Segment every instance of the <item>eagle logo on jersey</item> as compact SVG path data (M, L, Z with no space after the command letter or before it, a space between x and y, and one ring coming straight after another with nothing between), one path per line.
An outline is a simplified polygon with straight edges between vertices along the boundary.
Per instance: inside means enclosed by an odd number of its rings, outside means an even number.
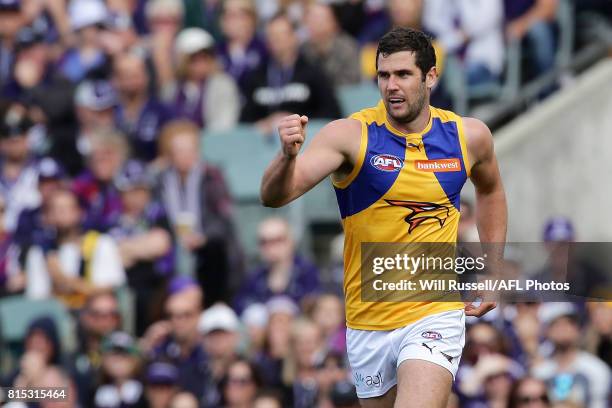
M440 204L428 202L393 200L384 200L390 205L403 207L408 209L412 212L404 219L409 225L408 233L410 233L416 228L424 222L431 219L436 220L439 224L441 229L444 225L446 220L450 214L450 207Z

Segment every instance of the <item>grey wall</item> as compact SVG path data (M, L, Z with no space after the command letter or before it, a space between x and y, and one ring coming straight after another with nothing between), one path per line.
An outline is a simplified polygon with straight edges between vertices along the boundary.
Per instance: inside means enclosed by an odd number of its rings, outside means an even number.
M549 216L564 215L570 217L575 223L579 241L612 241L612 58L600 63L582 75L570 86L555 96L530 111L496 133L496 150L508 198L509 220L508 241L537 241L541 239L542 225Z

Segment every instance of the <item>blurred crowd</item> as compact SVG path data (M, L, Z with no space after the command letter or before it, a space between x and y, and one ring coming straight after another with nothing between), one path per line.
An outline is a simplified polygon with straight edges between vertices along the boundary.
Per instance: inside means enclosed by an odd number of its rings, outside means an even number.
M343 1L227 0L0 0L0 298L55 299L65 307L75 328L75 347L66 348L57 319L44 313L29 323L22 342L0 344L0 386L68 386L69 407L222 407L245 408L358 406L346 358L341 265L318 265L301 253L290 225L282 218L268 218L258 226L259 263L246 262L241 246L231 196L220 169L202 160L200 143L203 130L227 130L244 121L272 134L279 118L289 111L329 120L342 116L337 89L375 80L374 61L377 39L393 25L421 28L434 38L441 71L446 55L459 57L468 87L500 82L504 67L504 44L510 39L523 39L532 76L552 69L557 41L556 0L349 0ZM450 407L604 407L610 392L612 307L602 304L521 304L502 308L483 322L470 322L465 352ZM552 220L544 237L548 241L573 241L573 230L568 220ZM462 206L461 239L477 240L474 215L468 202ZM608 2L588 1L579 6L610 18ZM120 292L128 287L133 325L126 324ZM451 108L443 84L435 90L434 105ZM188 273L178 273L177 266L186 253L191 259ZM331 281L320 279L323 268L333 269ZM12 403L10 408L39 405Z

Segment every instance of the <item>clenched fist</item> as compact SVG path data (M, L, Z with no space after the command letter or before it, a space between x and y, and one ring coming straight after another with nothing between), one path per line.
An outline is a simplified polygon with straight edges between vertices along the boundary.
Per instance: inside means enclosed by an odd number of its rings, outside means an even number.
M294 115L287 116L280 120L278 127L282 148L283 154L287 157L291 158L297 156L298 153L305 140L305 129L308 121L308 117L303 115L293 114Z

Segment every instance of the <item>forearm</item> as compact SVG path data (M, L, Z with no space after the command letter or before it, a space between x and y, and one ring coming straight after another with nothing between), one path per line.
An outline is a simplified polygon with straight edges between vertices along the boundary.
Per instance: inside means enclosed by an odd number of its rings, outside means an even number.
M481 243L505 243L507 228L507 211L505 195L504 191L501 185L490 191L484 192L476 192L476 210L477 226Z
M139 236L127 239L120 244L121 251L132 259L137 260L152 260L164 255L169 251L171 244L170 236L166 231L159 229L154 229L149 232Z
M273 207L279 207L284 205L291 201L294 197L295 186L294 177L296 162L296 157L288 157L280 152L266 170L263 177L261 188L261 201L264 206Z

